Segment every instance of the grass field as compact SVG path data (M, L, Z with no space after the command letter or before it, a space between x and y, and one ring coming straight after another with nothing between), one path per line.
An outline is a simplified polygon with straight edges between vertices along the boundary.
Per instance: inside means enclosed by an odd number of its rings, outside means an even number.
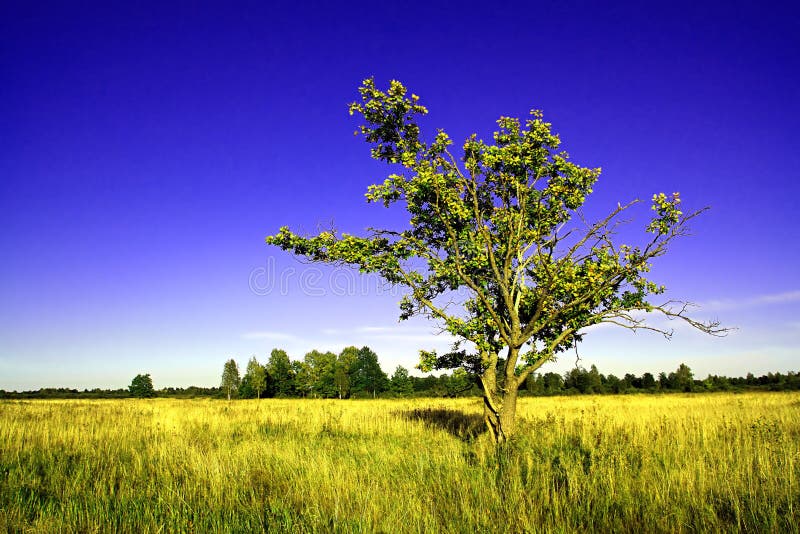
M707 531L797 532L800 521L800 394L740 394L527 398L520 401L522 428L516 441L498 457L481 434L480 403L477 399L372 401L294 400L235 401L201 400L10 401L0 402L0 531L63 532L495 532L602 531L606 532Z

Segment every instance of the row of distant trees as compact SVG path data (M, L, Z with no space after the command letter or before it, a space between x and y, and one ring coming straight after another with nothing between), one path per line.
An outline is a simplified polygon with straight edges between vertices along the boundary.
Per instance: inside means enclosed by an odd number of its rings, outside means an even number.
M254 355L248 362L245 371L241 376L237 362L231 358L225 363L220 387L229 398L292 397L330 398L375 397L388 391L404 396L413 393L412 378L404 367L398 367L391 379L382 369L376 353L368 347L359 348L352 346L346 348L339 354L314 350L306 354L303 360L292 360L284 350L273 349L266 363L262 365Z
M0 390L0 398L63 398L194 397L251 398L280 397L330 398L415 397L441 397L478 396L482 394L474 376L461 369L442 375L412 376L406 368L398 366L390 377L382 370L376 353L368 347L347 347L340 353L311 351L301 360L292 360L284 350L274 348L263 365L254 355L247 363L242 374L236 360L230 359L225 363L220 387L165 388L156 390L149 374L136 375L127 389L106 390L102 389L82 390L63 388L46 388L35 391L11 392ZM519 394L533 396L587 394L617 394L634 393L766 390L774 391L800 390L800 373L770 373L757 377L750 373L745 377L731 377L711 375L704 379L696 379L688 366L681 364L674 372L656 374L646 373L639 376L629 373L619 377L613 374L604 375L593 365L588 369L576 367L562 375L554 372L530 375Z
M552 373L533 375L527 379L526 388L529 394L538 395L569 394L616 394L640 391L648 392L665 391L690 392L697 391L724 391L743 388L762 387L773 390L800 390L800 374L790 372L786 374L772 373L757 378L750 373L744 378L730 378L723 376L710 375L704 380L696 380L690 368L681 363L677 370L669 373L663 372L656 376L648 372L639 376L628 373L621 377L611 374L603 376L593 364L589 370L578 367L572 369L563 375Z
M451 374L431 375L422 377L412 376L406 368L398 366L390 377L381 369L376 354L368 347L349 347L339 353L312 351L301 361L290 359L285 351L278 349L273 350L267 363L262 366L254 355L249 361L244 375L240 378L237 362L232 359L225 363L221 388L230 398L287 397L347 398L410 396L437 397L482 396L476 377L459 368ZM576 367L561 375L554 372L530 375L521 393L529 396L588 394L617 394L641 392L679 392L724 391L748 389L787 390L800 390L800 373L770 373L756 378L752 373L744 377L709 376L702 380L695 379L692 371L686 364L681 365L671 373L662 372L656 376L648 372L639 376L629 373L619 377L613 374L603 375L594 364L588 369Z

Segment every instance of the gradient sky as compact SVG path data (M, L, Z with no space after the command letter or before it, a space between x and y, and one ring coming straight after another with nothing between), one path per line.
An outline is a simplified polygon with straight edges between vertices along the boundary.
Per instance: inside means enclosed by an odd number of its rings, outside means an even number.
M800 246L798 202L800 195L800 12L797 7L734 2L704 7L695 2L603 6L581 2L447 5L373 2L358 8L292 3L171 3L119 7L116 2L2 2L0 14L0 389L126 387L135 373L150 372L156 386L217 385L225 359L235 357L242 367L253 353L263 361L272 347L283 347L297 360L312 348L337 351L349 344L372 346L386 371L416 364L418 348L446 348L450 342L424 321L397 324L399 296L368 277L303 264L263 242L282 225L310 231L334 221L337 229L357 234L369 226L401 226L403 212L364 203L366 186L384 179L387 169L372 160L347 111L361 80L372 75L382 87L395 77L408 86L430 110L423 126L446 129L457 143L472 132L488 139L499 115L525 116L532 107L542 109L576 163L604 169L586 210L598 214L624 200L680 190L686 207L712 207L693 227L695 235L680 242L653 268L654 279L669 286L669 295L701 304L697 314L739 329L720 340L679 327L671 342L653 334L594 328L581 346L582 365L596 364L603 373L671 371L685 361L698 375L800 370ZM576 364L571 354L542 370L563 371ZM646 208L630 228L643 228Z

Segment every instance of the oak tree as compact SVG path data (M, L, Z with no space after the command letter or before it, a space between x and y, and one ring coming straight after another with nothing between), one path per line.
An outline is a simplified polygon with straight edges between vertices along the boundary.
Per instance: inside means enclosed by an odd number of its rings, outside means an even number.
M154 388L150 374L137 374L132 380L131 384L129 387L129 391L132 396L142 398L146 398L153 397L155 394Z
M645 228L645 239L638 245L619 243L615 234L622 215L639 201L616 205L606 216L589 222L580 209L600 176L600 169L583 167L571 161L540 111L534 110L526 121L502 116L490 143L472 135L454 152L451 139L442 129L424 140L418 121L428 110L396 80L383 92L369 78L359 87L360 99L349 106L350 114L361 117L359 130L371 147L372 157L389 164L394 170L384 182L368 187L367 201L388 206L401 203L408 212L408 227L396 229L369 229L365 237L327 231L311 236L298 235L285 226L266 242L314 261L353 266L365 273L374 273L407 290L400 304L400 319L421 315L437 320L444 330L460 340L447 355L421 350L421 370L462 368L478 376L484 396L484 417L488 431L497 444L514 434L518 389L532 373L581 341L585 327L608 322L633 330L652 330L670 337L671 330L647 320L655 314L682 321L708 334L724 334L718 322L702 322L688 316L689 303L654 300L666 289L647 278L652 260L666 253L672 241L688 233L688 223L704 210L681 212L679 193L653 195L653 214Z

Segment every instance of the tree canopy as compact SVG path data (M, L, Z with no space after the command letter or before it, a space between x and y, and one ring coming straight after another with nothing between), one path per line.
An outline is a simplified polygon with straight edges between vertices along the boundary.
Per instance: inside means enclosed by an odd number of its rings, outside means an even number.
M259 399L262 393L267 388L267 373L265 368L257 360L254 354L248 362L245 374L240 383L240 394L250 398L252 392Z
M220 388L226 391L228 400L230 400L233 393L238 390L241 380L238 365L234 359L229 359L224 366Z
M293 393L295 376L293 372L291 363L288 355L284 350L278 349L272 349L266 368L274 388L273 394L280 397L287 396Z
M129 387L129 391L132 396L142 398L147 398L155 396L155 392L152 380L149 374L137 374L132 380L131 384Z
M410 217L407 229L371 229L362 237L330 230L311 236L300 236L284 226L266 242L314 261L352 266L408 289L400 304L400 319L421 315L438 320L445 330L460 340L447 355L422 350L419 368L425 370L461 367L479 376L484 393L487 428L498 443L514 432L517 390L534 371L583 340L582 328L608 322L633 330L652 330L669 337L673 332L647 320L654 313L684 321L707 334L724 334L718 322L701 322L688 316L688 303L656 300L666 289L648 278L652 260L666 253L673 240L688 233L688 223L704 210L682 212L679 193L652 196L653 215L644 228L649 237L640 245L616 243L615 231L621 223L620 216L640 201L616 205L607 216L590 223L580 210L600 176L600 168L583 167L572 162L541 112L534 109L526 121L502 116L489 144L474 134L466 139L457 155L451 151L452 140L442 129L425 142L418 121L428 110L396 80L383 92L368 78L359 89L360 99L349 106L350 114L361 116L360 132L371 146L372 157L389 164L395 171L382 183L368 187L367 201L388 206L402 202Z

